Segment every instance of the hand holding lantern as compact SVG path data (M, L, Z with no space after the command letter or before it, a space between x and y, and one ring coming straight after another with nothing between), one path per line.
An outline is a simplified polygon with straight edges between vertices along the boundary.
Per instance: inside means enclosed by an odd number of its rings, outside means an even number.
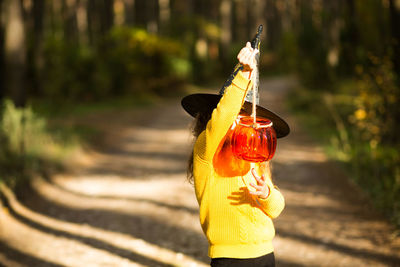
M253 104L252 116L238 117L239 121L233 132L231 142L233 153L237 158L252 162L258 162L267 161L271 159L275 153L277 136L272 124L271 120L264 118L256 118L256 96L258 92L258 75L257 62L254 57L259 53L259 38L262 28L261 26L257 34L253 48L249 42L246 45L238 54L238 59L243 67L243 72L248 70L251 74L250 78L253 82Z

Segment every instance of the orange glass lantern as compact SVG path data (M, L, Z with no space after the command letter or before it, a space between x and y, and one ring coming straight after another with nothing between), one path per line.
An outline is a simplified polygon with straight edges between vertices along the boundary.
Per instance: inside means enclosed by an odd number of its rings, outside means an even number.
M227 177L242 176L249 172L250 168L250 162L237 158L233 153L231 145L232 143L231 139L232 139L233 130L231 128L219 145L213 159L213 164L215 172L222 177Z
M239 118L239 122L233 132L231 140L232 150L233 153L237 158L252 162L261 162L270 160L274 156L277 142L276 132L272 126L272 122L268 119L262 118L258 118L254 119L254 117L247 116Z

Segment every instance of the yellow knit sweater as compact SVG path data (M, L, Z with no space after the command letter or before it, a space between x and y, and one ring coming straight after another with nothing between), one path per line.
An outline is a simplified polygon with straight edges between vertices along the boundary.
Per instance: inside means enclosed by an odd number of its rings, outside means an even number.
M196 196L200 207L200 220L202 228L209 241L209 257L214 258L222 257L237 258L254 258L264 255L273 251L272 240L275 234L272 218L276 218L284 208L284 199L282 195L273 185L271 180L267 178L267 183L270 189L270 195L265 199L256 198L248 193L251 189L249 182L257 183L250 171L243 176L229 177L222 177L217 174L213 165L213 158L221 141L235 120L241 109L247 90L252 84L240 72L233 81L231 86L227 88L217 107L214 111L205 131L201 133L195 143L193 157L194 155L193 170Z

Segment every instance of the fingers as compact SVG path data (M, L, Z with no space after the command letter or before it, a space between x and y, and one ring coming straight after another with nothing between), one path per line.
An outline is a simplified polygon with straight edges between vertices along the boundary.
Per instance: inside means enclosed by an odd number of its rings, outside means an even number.
M256 191L249 191L250 194L256 196L260 198L265 199L269 196L270 192L270 190L268 186L266 185L262 186L253 184L254 183L250 183L250 185L256 189Z
M268 197L270 193L270 188L266 185L260 186L262 185L255 185L254 183L250 183L250 187L251 186L257 190L255 191L250 191L249 189L249 193L256 196L264 199Z
M262 199L264 199L268 198L268 197L270 193L269 188L265 191L267 192L261 191L253 191L255 192L249 191L249 194L256 196Z
M254 168L252 168L251 171L252 175L253 175L257 182L257 185L251 182L250 181L250 186L254 188L257 191L249 191L250 194L257 196L261 198L266 198L269 196L270 190L269 186L266 184L265 177L264 175L261 176L257 175L257 174Z
M253 50L254 49L245 47L245 48L242 49L238 56L238 61L244 65L251 65L252 63L252 57L254 57L253 52Z
M251 48L252 50L251 43L250 42L246 42L246 46L247 48Z
M258 191L262 191L264 188L264 186L258 185L253 184L255 183L250 183L250 187L251 186L257 190Z
M252 174L256 180L259 185L264 186L265 184L265 177L263 174L261 177L256 174L258 173L256 173L254 168L251 170Z
M256 50L252 48L250 42L247 42L245 47L241 49L237 57L239 62L243 65L245 69L249 70L253 70L256 66L255 53Z

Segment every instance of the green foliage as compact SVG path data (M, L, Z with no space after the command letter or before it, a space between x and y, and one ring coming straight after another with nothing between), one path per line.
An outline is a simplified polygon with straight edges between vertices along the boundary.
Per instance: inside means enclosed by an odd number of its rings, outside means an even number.
M4 109L0 127L2 132L7 134L6 135L9 150L13 153L17 155L36 153L45 143L48 143L47 137L41 134L44 132L46 125L44 119L38 117L32 112L31 108L20 109L16 108L10 100L6 100L4 103ZM28 150L25 148L29 143Z
M301 117L308 129L325 144L329 155L334 159L345 163L349 168L352 177L370 196L375 205L393 221L400 228L400 139L398 134L400 122L398 105L400 97L400 91L396 83L396 76L393 71L389 58L378 58L370 55L370 65L362 67L358 66L359 78L356 82L349 82L341 83L341 87L337 89L335 94L328 94L304 89L296 90L290 97L290 105Z
M170 39L151 34L144 30L125 27L119 27L113 29L107 37L100 50L103 55L103 64L108 67L108 72L113 82L114 91L133 93L154 92L158 94L168 94L172 90L177 90L183 79L187 78L191 70L191 66L187 58L187 51L180 43Z
M95 50L85 45L78 45L73 43L67 42L61 38L55 38L51 37L46 42L44 50L44 69L43 86L41 95L46 97L51 98L55 101L75 100L80 99L89 100L106 96L111 92L111 81L106 69L99 60Z
M298 75L303 85L309 88L319 90L321 87L328 88L332 82L334 77L334 70L328 65L327 58L327 48L323 41L323 32L315 25L310 17L304 16L303 22L300 26L300 30L296 32L292 31L284 32L281 39L278 54L280 58L280 64L278 67L287 72L296 72Z
M0 122L0 171L3 176L0 179L5 179L8 184L15 185L33 173L41 171L45 164L51 164L55 166L77 149L78 140L71 134L62 136L60 132L49 130L45 119L38 116L34 113L30 107L24 108L16 108L11 100L5 100L3 104L2 115Z
M283 33L281 41L281 45L279 47L278 53L281 60L280 68L284 71L288 72L292 72L296 71L297 67L297 60L299 56L298 53L299 53L297 44L297 40L296 36L294 32L288 32L290 31Z
M388 57L379 58L369 54L370 65L357 68L360 78L358 82L358 96L355 102L355 112L347 117L354 127L354 148L353 161L356 167L358 181L368 190L381 208L388 214L392 215L396 224L400 226L400 139L398 133L400 129L400 111L398 107L400 100L400 91L398 85L396 84L397 78L393 70L392 63Z
M387 144L391 145L400 141L397 134L400 129L400 111L398 107L400 100L400 94L398 86L396 83L396 76L393 71L392 63L388 57L380 58L369 54L370 62L370 66L358 66L357 68L360 78L358 82L359 93L357 100L357 110L350 119L359 130L361 135L358 137L364 141L369 141L376 144Z
M220 79L219 75L221 74L225 77L228 75L237 62L236 57L237 53L243 44L244 39L238 48L234 43L230 43L229 51L221 51L221 44L220 40L221 34L221 27L213 20L197 14L189 14L185 12L185 14L181 14L170 21L170 36L175 39L180 41L183 46L187 49L187 56L190 63L190 80L196 83L207 83L217 77ZM234 54L230 53L234 50Z
M301 15L302 17L302 23L297 37L298 53L297 71L302 80L302 82L306 87L319 89L322 86L327 86L331 80L330 73L327 62L327 47L323 41L323 31L313 20L313 16L320 16L320 14L312 14L308 9L304 9Z
M383 56L386 51L387 47L391 41L390 38L390 27L385 27L385 25L389 25L389 9L383 7L389 3L384 4L380 1L372 0L357 0L355 2L357 11L355 21L357 25L357 32L359 40L359 48L363 52L359 52L359 56L363 56L362 60L368 60L368 53L372 53L376 55Z
M48 38L45 44L44 51L43 87L41 95L56 101L97 100L111 96L128 94L132 95L145 94L157 94L166 95L179 91L184 81L188 79L191 72L191 67L186 50L180 42L149 33L144 30L126 27L115 27L93 47L83 43L79 44L70 42L56 36Z
M372 0L357 0L344 3L339 9L330 13L328 7L319 10L306 2L301 3L299 23L294 29L283 34L280 47L281 67L296 71L302 83L301 89L295 91L290 98L290 105L302 118L307 126L320 141L327 145L327 152L333 158L347 164L352 172L351 176L370 196L379 209L390 217L396 225L400 228L400 139L399 135L400 127L400 75L393 66L394 59L393 55L399 42L390 26L396 14L390 14L389 2ZM337 65L330 63L330 51L336 51ZM326 2L326 6L336 7ZM343 24L334 24L335 20Z

